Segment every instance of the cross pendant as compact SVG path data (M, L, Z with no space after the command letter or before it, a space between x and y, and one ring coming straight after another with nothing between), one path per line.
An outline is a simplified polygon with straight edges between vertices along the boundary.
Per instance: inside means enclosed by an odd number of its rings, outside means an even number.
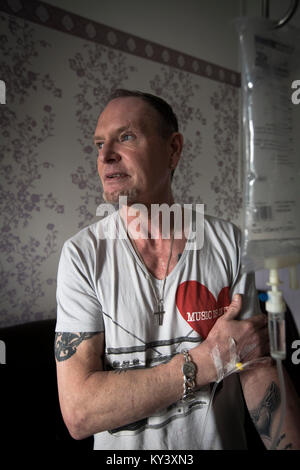
M165 313L165 311L163 309L163 301L160 301L158 307L158 311L154 312L154 315L158 317L158 324L159 326L163 325L163 316Z

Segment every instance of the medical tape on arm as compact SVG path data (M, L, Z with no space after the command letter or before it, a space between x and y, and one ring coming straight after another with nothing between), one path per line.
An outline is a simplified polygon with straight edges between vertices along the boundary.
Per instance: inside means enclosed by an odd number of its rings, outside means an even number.
M229 337L229 362L224 364L221 358L219 349L217 344L215 345L211 352L211 355L213 359L217 374L216 382L218 383L222 381L225 376L228 375L235 370L241 370L236 364L240 364L240 359L237 353L236 344L235 340L231 337Z

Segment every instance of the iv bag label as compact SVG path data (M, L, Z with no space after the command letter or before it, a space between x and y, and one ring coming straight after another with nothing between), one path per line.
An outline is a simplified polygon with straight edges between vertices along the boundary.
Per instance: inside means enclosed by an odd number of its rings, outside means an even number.
M248 195L246 203L249 233L249 239L254 240L287 239L300 239L300 211L299 198L300 176L300 139L296 130L299 126L300 120L300 110L293 103L291 99L291 86L296 69L300 77L299 59L292 46L268 37L255 36L253 75L248 91L248 97L251 101L252 105L248 115L250 124L250 152L251 156L248 171Z

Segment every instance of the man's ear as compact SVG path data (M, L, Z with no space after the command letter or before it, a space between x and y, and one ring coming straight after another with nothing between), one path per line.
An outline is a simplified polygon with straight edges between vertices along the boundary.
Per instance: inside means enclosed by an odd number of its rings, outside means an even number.
M176 132L171 135L170 140L170 154L169 167L173 170L175 170L181 156L183 145L183 136L180 132Z

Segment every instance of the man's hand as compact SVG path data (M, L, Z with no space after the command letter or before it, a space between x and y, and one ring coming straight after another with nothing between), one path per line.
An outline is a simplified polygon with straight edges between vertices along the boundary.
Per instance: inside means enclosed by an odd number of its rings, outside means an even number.
M230 362L230 338L235 339L236 348L236 352L242 362L246 362L260 357L269 356L269 339L267 325L267 315L260 314L246 320L239 320L237 319L242 307L242 296L236 293L226 313L219 318L209 333L205 341L200 345L207 350L207 354L211 359L211 373L212 371L211 381L217 380L217 372L212 357L212 350L217 346L223 367ZM190 351L197 364L197 349L199 346Z

